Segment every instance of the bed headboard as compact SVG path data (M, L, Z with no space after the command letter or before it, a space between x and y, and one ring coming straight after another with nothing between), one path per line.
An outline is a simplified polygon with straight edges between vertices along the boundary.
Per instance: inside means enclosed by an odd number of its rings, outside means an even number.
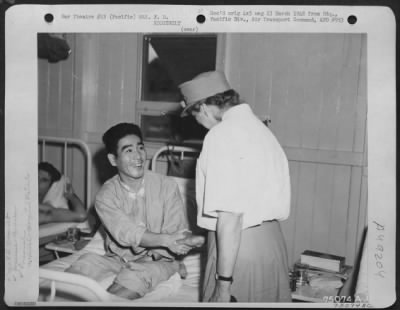
M45 161L54 157L54 152L59 154L55 157L61 162L58 167L64 175L68 176L69 172L69 164L73 163L72 152L73 149L77 148L84 157L85 165L85 182L84 186L85 204L87 210L90 206L91 202L91 181L92 157L91 152L87 144L83 141L79 139L62 137L42 136L38 136L39 144L38 154L39 162ZM52 155L49 150L51 147ZM51 163L56 165L56 163L52 162Z
M189 229L195 234L204 234L205 230L197 226L197 209L195 189L195 182L194 178L190 177L190 178L180 175L170 175L176 182L182 195L183 202L186 208L187 216L189 224ZM182 161L187 160L191 161L195 164L199 154L200 150L195 148L182 146L169 145L160 148L154 155L152 159L151 166L152 171L156 172L158 160L165 154L174 154L178 159ZM190 162L190 168L194 168ZM190 173L191 177L193 175Z
M176 145L168 145L162 147L156 151L151 161L151 170L155 172L157 171L157 165L161 157L165 155L170 166L167 172L168 175L173 176L184 178L194 178L195 174L195 167L197 158L200 152L200 150L196 148Z

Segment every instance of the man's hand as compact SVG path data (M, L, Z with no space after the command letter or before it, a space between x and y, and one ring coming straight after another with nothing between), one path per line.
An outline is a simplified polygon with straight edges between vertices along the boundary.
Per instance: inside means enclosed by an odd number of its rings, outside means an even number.
M66 184L64 194L64 196L67 200L71 200L74 195L74 191L72 185L73 184L67 183Z
M176 242L179 244L185 244L193 248L196 247L201 247L204 243L205 241L205 237L203 236L198 235L194 235L190 232L185 232L185 237L184 239L180 239Z
M230 295L231 297L230 288L231 284L228 282L217 281L216 286L214 290L213 294L210 299L209 302L230 302Z
M193 248L185 244L179 244L178 245L177 240L184 239L185 237L185 232L189 231L185 229L184 229L177 232L176 233L167 235L167 241L166 245L169 250L176 254L180 255L184 255L192 249Z

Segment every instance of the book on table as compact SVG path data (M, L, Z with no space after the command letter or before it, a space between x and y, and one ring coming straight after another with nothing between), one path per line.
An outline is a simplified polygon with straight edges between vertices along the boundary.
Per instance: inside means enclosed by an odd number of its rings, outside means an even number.
M340 271L338 272L333 271L316 267L313 267L309 265L303 264L300 263L300 259L294 264L294 268L297 270L306 270L308 275L315 276L334 276L346 280L350 277L353 267L348 265L344 265Z
M345 263L345 259L344 257L331 254L314 251L309 250L305 250L300 257L300 263L304 265L309 265L307 266L318 268L335 272L340 272L343 268Z

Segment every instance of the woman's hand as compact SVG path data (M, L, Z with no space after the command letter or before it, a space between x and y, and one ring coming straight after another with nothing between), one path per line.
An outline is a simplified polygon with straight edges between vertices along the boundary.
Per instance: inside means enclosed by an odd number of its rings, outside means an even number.
M232 285L228 282L224 283L226 282L217 281L216 286L214 290L213 294L210 299L209 302L230 302L231 295L230 290L230 285Z

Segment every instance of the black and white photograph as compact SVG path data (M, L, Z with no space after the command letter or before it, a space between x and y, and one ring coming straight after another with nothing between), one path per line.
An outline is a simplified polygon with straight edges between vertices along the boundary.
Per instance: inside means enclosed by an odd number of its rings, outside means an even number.
M5 302L9 305L48 305L63 306L122 305L126 306L155 305L232 307L230 303L255 307L308 307L312 305L362 307L389 305L394 302L395 228L395 125L394 118L395 94L393 70L382 72L394 65L394 46L391 40L384 46L379 40L395 39L391 19L378 30L367 21L372 11L308 7L300 9L259 6L252 8L223 6L186 8L188 20L175 18L180 7L113 6L111 11L105 6L35 7L33 14L41 18L21 43L32 42L30 56L20 62L29 66L26 75L14 56L10 56L8 92L6 96L6 167L16 160L23 162L6 184L5 244L6 280ZM28 27L20 21L9 34L20 33ZM25 296L16 294L21 287L31 291ZM22 122L29 124L23 131L15 125ZM18 113L25 101L27 113ZM15 235L19 245L9 246ZM380 67L373 61L377 56L382 60ZM29 141L21 148L22 135ZM378 14L391 17L383 8Z

